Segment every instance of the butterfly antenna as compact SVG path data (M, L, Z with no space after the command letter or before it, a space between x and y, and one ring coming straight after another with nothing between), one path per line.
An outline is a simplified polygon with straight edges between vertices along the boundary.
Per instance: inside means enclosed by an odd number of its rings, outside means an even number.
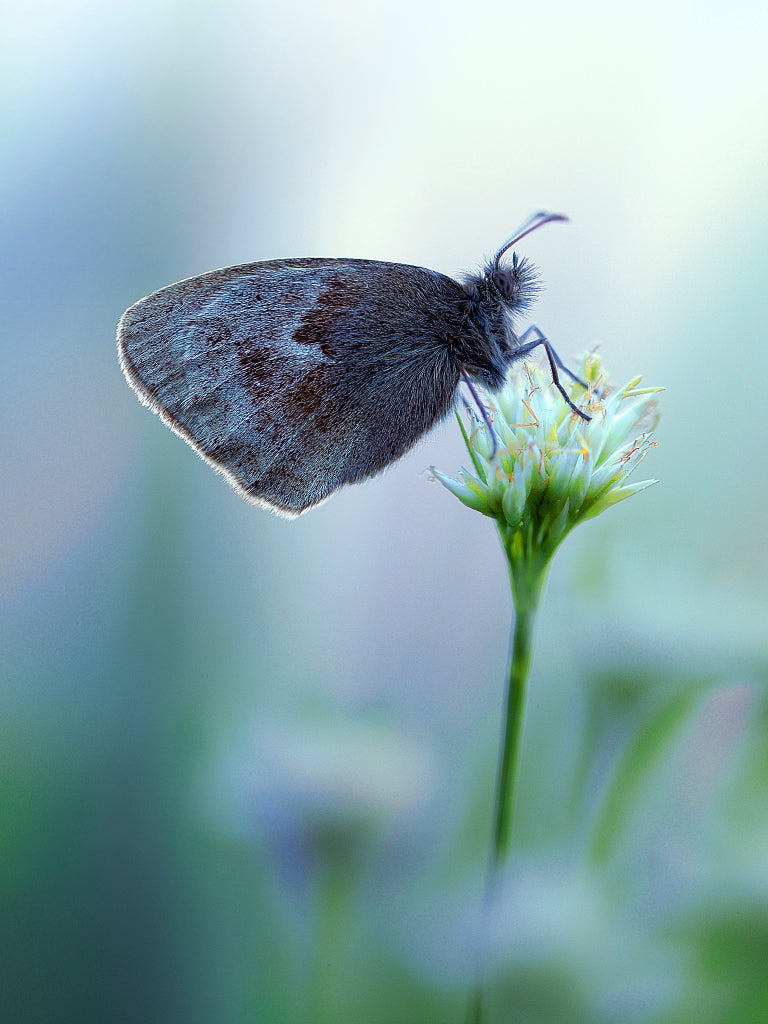
M533 215L526 221L517 230L504 244L496 254L494 260L494 268L497 269L501 258L506 251L522 238L542 226L548 223L558 221L567 222L569 218L565 215L556 213L549 213L545 211L540 211Z
M482 419L488 429L492 443L492 450L488 460L494 459L498 449L496 435L486 408L480 399L476 390L464 368L462 366L461 371L461 375L474 401Z

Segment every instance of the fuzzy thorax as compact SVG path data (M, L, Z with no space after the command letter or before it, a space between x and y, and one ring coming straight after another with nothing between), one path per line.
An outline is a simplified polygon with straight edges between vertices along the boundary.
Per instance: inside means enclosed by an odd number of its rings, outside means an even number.
M467 276L462 283L469 300L467 319L465 327L466 342L459 354L467 372L478 379L491 391L498 391L504 386L510 366L515 360L520 341L515 329L515 318L531 307L541 287L538 272L530 261L513 254L511 266L500 266L494 261L488 263L480 273Z

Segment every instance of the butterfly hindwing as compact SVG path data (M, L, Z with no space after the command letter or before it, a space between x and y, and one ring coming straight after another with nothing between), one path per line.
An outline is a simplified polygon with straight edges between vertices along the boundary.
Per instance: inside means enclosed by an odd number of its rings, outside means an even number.
M459 334L466 307L466 294L459 284L436 272L404 265L362 260L296 259L235 266L180 282L139 301L124 314L117 333L124 372L144 403L156 411L250 502L293 516L318 503L342 485L369 477L397 458L450 409L459 377L458 363L451 353L451 338Z

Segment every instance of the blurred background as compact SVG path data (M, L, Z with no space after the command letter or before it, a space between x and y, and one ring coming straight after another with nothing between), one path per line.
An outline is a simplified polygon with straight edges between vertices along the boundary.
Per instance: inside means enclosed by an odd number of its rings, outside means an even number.
M534 315L567 360L596 344L618 384L636 375L665 388L658 442L640 471L661 483L577 530L556 558L542 610L525 730L515 845L502 905L486 935L494 1021L746 1022L768 1020L768 587L766 440L768 161L768 8L755 0L723 4L652 0L640 5L407 2L29 2L3 10L2 246L0 589L0 900L0 1017L7 1022L461 1022L478 928L511 613L505 566L492 523L465 508L428 477L432 463L453 475L467 456L451 419L399 464L292 523L249 507L136 400L120 374L113 337L124 308L162 285L228 264L285 256L354 256L413 263L454 275L477 266L535 209L563 210L572 221L534 233L518 248L540 266L546 285Z

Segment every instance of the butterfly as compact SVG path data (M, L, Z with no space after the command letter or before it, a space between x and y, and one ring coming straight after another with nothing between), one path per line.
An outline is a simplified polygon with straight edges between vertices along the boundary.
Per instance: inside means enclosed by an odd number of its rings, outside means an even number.
M454 407L459 383L465 381L483 412L472 381L493 392L503 387L510 366L541 345L547 354L554 384L574 413L588 421L563 388L557 369L576 379L535 325L518 336L514 318L529 308L539 289L537 271L526 258L501 259L525 235L546 223L568 219L561 215L541 212L530 218L479 272L460 282L435 271L410 265L358 259L280 259L228 267L175 283L138 301L123 314L118 327L118 349L123 372L140 399L185 440L250 503L291 518L318 504L344 485L371 477L402 456Z

